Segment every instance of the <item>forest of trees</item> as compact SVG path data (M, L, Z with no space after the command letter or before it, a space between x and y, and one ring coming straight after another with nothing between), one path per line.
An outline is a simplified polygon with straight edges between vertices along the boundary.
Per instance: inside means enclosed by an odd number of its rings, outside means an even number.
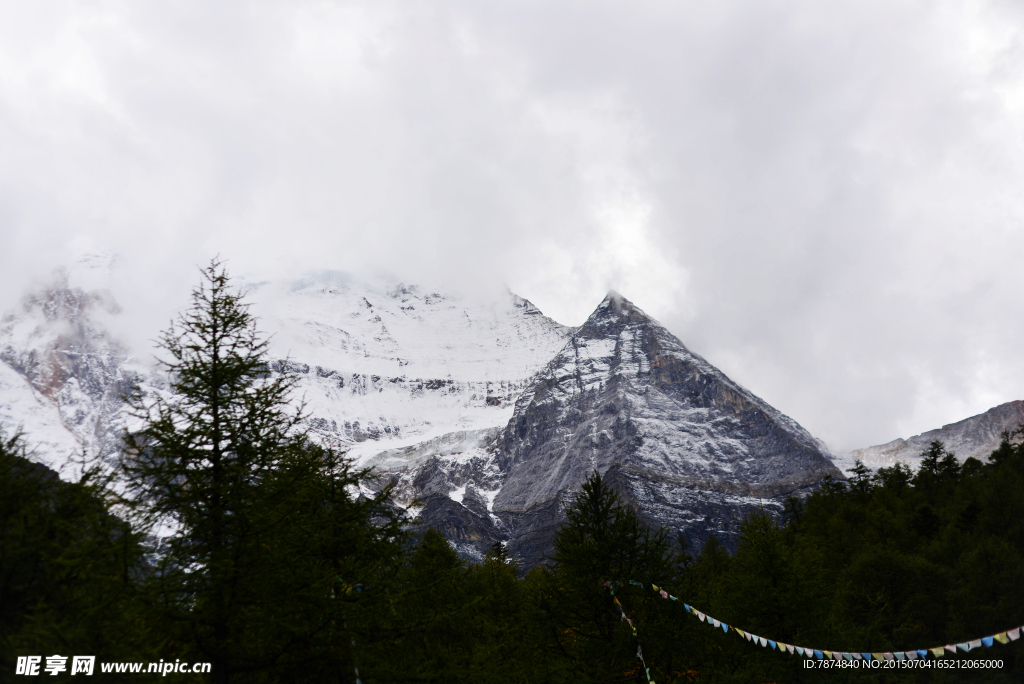
M118 468L88 468L78 482L66 482L27 459L29 446L16 432L0 437L0 666L7 681L19 655L95 655L98 662L210 662L210 674L170 674L170 680L224 682L681 682L1024 681L1023 639L931 662L960 664L958 668L808 670L802 657L768 650L695 619L682 603L772 640L830 650L879 652L932 647L990 635L1024 624L1024 445L1011 433L986 461L960 460L933 442L916 474L900 464L873 474L860 464L848 482L830 481L806 499L789 499L784 516L756 515L745 520L737 551L731 554L712 536L694 557L668 531L649 529L596 472L588 479L556 535L551 562L525 571L498 546L478 563L460 558L441 534L414 524L390 500L387 486L372 498L357 494L370 473L355 470L343 454L306 437L302 413L289 402L290 378L272 373L253 317L219 263L206 267L189 309L160 339L172 392L130 400L140 428L127 436ZM101 681L135 681L156 675L96 673ZM998 669L963 668L976 660L1000 660ZM681 600L664 600L651 583ZM47 681L75 680L65 671Z

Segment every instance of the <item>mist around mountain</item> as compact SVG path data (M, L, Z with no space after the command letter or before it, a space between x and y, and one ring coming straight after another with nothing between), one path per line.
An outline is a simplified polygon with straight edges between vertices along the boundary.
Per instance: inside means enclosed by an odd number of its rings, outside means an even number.
M346 451L358 466L372 468L377 478L368 492L390 484L394 502L439 530L463 553L476 559L497 542L532 565L551 551L551 536L583 480L595 469L605 475L650 524L667 526L698 549L713 531L732 549L743 517L753 510L781 511L785 495L807 493L826 477L841 478L822 442L695 354L637 306L612 292L576 330L556 323L528 301L507 291L496 298L448 293L394 281L368 282L343 273L319 272L291 282L240 281L269 341L270 369L297 379L293 397L307 411L306 427L317 440ZM133 427L121 397L134 384L146 395L163 396L168 382L148 358L121 342L115 332L128 316L105 287L116 260L99 255L88 258L24 299L21 310L6 314L0 325L0 418L37 441L40 461L71 474L81 458L110 462L118 453L122 431Z
M368 493L390 483L394 502L444 534L462 554L478 559L496 542L533 565L551 551L551 536L583 480L594 470L602 473L647 522L683 534L692 548L700 548L710 532L733 550L741 521L753 511L782 512L786 495L804 496L827 478L842 479L858 459L873 469L901 462L915 468L930 441L940 440L962 459L983 456L998 447L1002 432L1024 421L1020 401L912 438L840 455L699 356L633 303L611 292L580 328L563 327L515 293L458 294L385 279L369 281L339 272L317 272L292 281L239 280L270 343L271 369L297 378L293 399L306 407L308 431L320 441L343 450L361 467L372 467L378 479L365 485ZM21 428L34 445L34 458L73 479L84 461L111 461L120 450L122 430L133 428L122 398L133 384L152 397L166 392L167 381L154 364L153 350L124 342L133 312L122 310L110 288L117 258L100 254L88 256L27 295L19 308L0 318L0 423Z
M900 463L841 480L816 439L695 355L634 305L611 294L580 329L566 331L556 354L531 377L511 410L491 393L480 397L464 377L439 386L397 390L430 406L477 407L466 430L430 436L434 426L381 418L379 423L428 435L424 440L368 456L392 467L384 476L341 456L344 444L388 443L346 425L298 420L284 390L316 379L341 384L323 365L292 373L254 331L243 307L214 308L200 295L182 324L161 338L173 364L166 378L148 381L142 368L132 380L138 391L123 413L101 411L120 375L92 338L87 318L97 301L70 287L27 302L23 314L5 319L8 339L30 339L38 351L17 356L33 373L29 389L74 415L79 399L66 387L91 387L92 415L120 415L135 437L115 454L104 453L107 431L93 431L80 443L99 449L91 467L58 475L26 457L39 451L28 436L3 436L0 451L0 663L59 648L109 661L176 659L216 663L208 682L549 681L820 681L800 656L759 647L742 633L834 653L951 649L966 667L890 671L834 670L837 681L1019 681L1024 659L1017 636L1024 618L1024 439L1009 432L985 459L959 459L938 442L930 443L916 472ZM727 530L711 529L698 550L685 525L715 523L696 504L714 494L745 505L729 550ZM228 311L242 342L215 348L207 342L221 328L207 324L213 311ZM515 298L505 315L516 330L552 329ZM224 354L245 382L227 383L209 359ZM474 535L483 529L505 533L473 561ZM728 623L724 629L696 620L683 603ZM404 314L392 312L368 321L373 335ZM419 294L390 289L399 313ZM512 415L503 427L479 427L502 409ZM212 415L222 415L236 427L220 429ZM532 562L548 538L547 562ZM465 311L468 330L483 328Z

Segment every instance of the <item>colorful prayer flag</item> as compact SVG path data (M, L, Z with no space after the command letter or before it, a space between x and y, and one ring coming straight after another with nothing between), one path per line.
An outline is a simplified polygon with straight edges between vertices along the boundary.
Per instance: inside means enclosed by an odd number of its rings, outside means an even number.
M989 637L983 637L980 641L987 647L991 647L993 644L993 636L987 636Z

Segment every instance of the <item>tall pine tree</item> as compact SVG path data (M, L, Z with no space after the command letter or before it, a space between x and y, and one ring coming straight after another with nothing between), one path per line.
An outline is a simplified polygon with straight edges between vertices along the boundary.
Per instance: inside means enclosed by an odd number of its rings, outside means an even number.
M398 533L397 517L383 507L386 494L360 503L347 492L359 479L334 452L312 444L301 429L302 413L287 403L294 380L270 371L266 342L259 337L254 317L218 261L202 270L203 282L192 294L192 305L160 339L171 389L147 402L137 396L132 405L144 427L129 436L121 467L137 519L162 538L150 581L157 618L186 656L211 662L214 682L226 682L238 673L248 680L267 680L281 664L310 671L316 658L345 659L349 654L330 651L340 638L330 634L344 627L345 597L379 565L375 561L393 552ZM351 562L363 551L362 563Z

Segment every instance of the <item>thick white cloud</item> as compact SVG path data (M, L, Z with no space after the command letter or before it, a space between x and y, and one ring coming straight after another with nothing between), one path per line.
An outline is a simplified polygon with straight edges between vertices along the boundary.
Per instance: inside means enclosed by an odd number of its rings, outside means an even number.
M1017 3L892 0L680 3L542 2L39 2L0 6L0 304L10 306L27 282L88 248L117 249L132 284L125 307L140 311L140 332L158 328L195 279L195 265L220 252L237 271L275 276L320 268L392 272L400 278L489 287L502 280L562 322L578 324L612 287L657 317L698 352L840 450L936 427L1024 395L1022 258L1024 247L1024 14Z

